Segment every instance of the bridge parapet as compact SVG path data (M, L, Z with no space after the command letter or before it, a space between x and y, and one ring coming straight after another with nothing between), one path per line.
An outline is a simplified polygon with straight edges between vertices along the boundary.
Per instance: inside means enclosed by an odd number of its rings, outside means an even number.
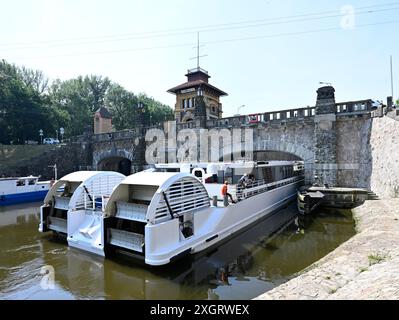
M140 136L140 133L138 129L131 129L129 130L118 131L107 133L97 134L93 134L92 137L92 141L95 142L102 142L112 140L117 140L133 138Z
M369 113L372 111L373 107L373 101L370 99L366 100L351 101L347 102L336 103L336 113L338 114L342 114L353 113L351 114L358 113Z
M206 121L207 128L220 128L248 126L264 123L275 123L280 124L282 120L287 123L292 123L297 121L302 122L307 119L312 119L315 115L315 106L309 106L302 108L288 109L248 115L243 115L223 118L221 119L210 119ZM372 100L368 99L366 100L362 100L336 103L336 114L339 116L363 114L367 114L372 113L373 109ZM140 136L140 129L138 128L108 133L92 135L92 141L95 142L134 138ZM201 128L197 120L184 123L177 123L176 127L178 131L185 129L192 129ZM149 127L142 128L146 131L150 129L163 129L163 123ZM83 135L78 137L74 137L74 140L86 140Z
M280 122L281 120L290 121L302 121L306 118L310 118L314 116L315 112L315 107L304 107L306 108L288 109L281 111L274 111L270 112L236 116L219 119L211 119L206 122L208 128L221 127L236 127L252 125L256 125L260 123L267 123Z

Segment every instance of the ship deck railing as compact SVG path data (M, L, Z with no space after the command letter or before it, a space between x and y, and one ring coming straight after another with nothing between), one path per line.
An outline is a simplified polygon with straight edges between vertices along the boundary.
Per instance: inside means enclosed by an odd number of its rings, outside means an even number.
M305 179L301 176L296 176L274 182L269 182L264 179L253 181L255 182L247 183L245 186L237 185L236 196L238 200L242 200L256 195L271 190L296 182L302 181Z
M91 212L89 211L96 212L104 212L108 201L110 197L109 195L99 195L83 193L83 198L79 200L76 204L76 210L84 210L87 212Z

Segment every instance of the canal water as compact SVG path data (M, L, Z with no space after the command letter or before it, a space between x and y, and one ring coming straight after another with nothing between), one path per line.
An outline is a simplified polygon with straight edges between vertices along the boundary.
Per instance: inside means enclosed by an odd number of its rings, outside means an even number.
M355 234L354 223L350 212L340 211L324 211L316 213L310 217L298 219L295 204L291 205L236 236L215 249L194 257L184 259L166 267L158 268L139 265L134 261L119 258L105 259L70 248L63 242L49 234L38 233L39 203L7 207L0 207L0 299L251 299L283 283L295 274L327 254ZM274 230L277 226L281 226L278 232Z

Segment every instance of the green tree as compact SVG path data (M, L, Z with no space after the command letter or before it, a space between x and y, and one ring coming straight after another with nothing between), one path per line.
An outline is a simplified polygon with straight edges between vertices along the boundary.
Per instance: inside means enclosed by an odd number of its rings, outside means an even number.
M68 118L68 121L65 127L66 135L69 136L79 135L83 133L87 126L89 126L92 119L91 104L89 97L89 91L85 85L83 77L77 77L79 78L65 81L57 80L53 82L49 90L50 105L53 109L58 110Z
M144 93L139 93L138 98L139 102L143 103L145 107L144 125L152 125L164 122L164 121L173 120L174 116L173 110L168 106L161 103L157 101L153 98L148 96Z
M126 90L118 84L111 84L110 88L107 93L105 101L106 106L113 116L112 121L113 125L116 130L121 130L131 128L135 126L137 115L137 110L138 98L132 93Z
M43 106L43 102L40 95L33 87L26 84L21 76L17 67L2 60L0 63L0 142L6 144L10 143L23 144L27 140L38 140L38 130L42 127L48 126L48 114Z
M30 86L33 90L37 92L41 95L45 94L47 92L49 85L49 80L47 76L45 76L43 72L39 70L33 70L23 66L20 68L18 68L18 73L22 80L25 84L26 86Z
M63 81L55 80L49 86L49 80L41 71L29 69L25 67L20 68L3 60L0 63L0 143L22 143L26 140L38 140L38 130L42 129L46 137L55 137L55 131L64 126L66 137L82 134L85 130L92 131L94 112L103 106L107 106L112 114L114 127L119 130L137 127L139 120L144 125L156 124L174 118L172 109L143 93L137 95L128 91L118 84L111 82L109 78L93 75ZM145 105L144 114L140 115L138 111L139 101Z
M49 97L51 106L61 118L60 122L66 122L65 127L66 136L80 135L86 130L91 131L92 127L94 112L104 105L106 95L111 83L109 79L98 76L88 76L84 77L80 76L78 78L65 81L57 80L53 82L49 90Z
M83 84L86 91L88 95L87 97L90 104L90 108L92 112L94 112L104 105L104 101L108 90L110 88L111 82L107 77L103 78L102 76L91 75L87 76L83 79Z

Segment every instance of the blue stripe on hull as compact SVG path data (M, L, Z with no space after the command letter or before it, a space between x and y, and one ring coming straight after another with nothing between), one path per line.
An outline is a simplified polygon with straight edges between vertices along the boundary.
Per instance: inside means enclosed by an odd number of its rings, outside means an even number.
M23 193L7 195L0 195L0 206L11 205L22 203L41 201L44 199L48 191L49 190L42 190L44 191L39 191Z

